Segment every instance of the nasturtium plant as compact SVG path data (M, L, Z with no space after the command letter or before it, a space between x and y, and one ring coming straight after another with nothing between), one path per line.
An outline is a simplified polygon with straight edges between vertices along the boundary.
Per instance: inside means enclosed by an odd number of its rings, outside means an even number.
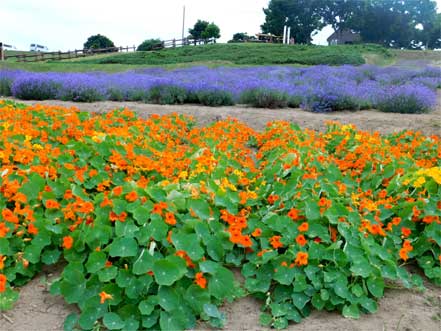
M56 106L26 106L0 100L0 310L10 309L18 298L17 288L31 279L43 266L61 262L63 269L60 278L53 283L50 292L79 307L79 314L68 315L64 330L86 330L104 328L111 330L192 329L200 319L219 329L227 321L221 305L248 294L262 301L260 324L280 329L299 322L314 309L338 310L347 318L357 318L363 313L376 313L378 299L384 296L389 280L400 282L406 287L423 288L421 277L408 273L406 264L417 264L432 282L441 286L441 201L440 138L408 131L385 136L361 131L351 125L329 123L325 132L316 133L285 122L270 123L261 134L234 119L223 120L206 127L196 127L190 118L178 115L152 116L144 121L125 108L102 115L85 113Z

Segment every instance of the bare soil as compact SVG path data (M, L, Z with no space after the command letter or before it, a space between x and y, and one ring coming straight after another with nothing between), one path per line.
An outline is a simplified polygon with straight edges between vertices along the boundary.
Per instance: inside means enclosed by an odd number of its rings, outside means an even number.
M262 130L269 121L282 120L297 123L300 127L323 131L327 121L338 121L345 124L354 124L362 130L373 132L377 131L383 134L387 134L404 130L411 130L420 131L426 135L441 134L441 92L438 92L438 104L432 112L425 114L407 114L385 113L374 110L351 111L344 111L321 114L313 113L298 109L287 108L283 109L262 109L243 106L221 107L208 107L197 105L158 105L133 102L115 102L109 101L90 103L78 103L53 100L37 102L41 104L56 105L67 107L76 107L83 111L102 113L112 110L126 107L134 111L142 117L146 118L153 114L162 114L179 113L193 116L199 125L203 126L218 120L230 117L236 118L257 130ZM36 101L23 101L18 102L35 105Z
M82 110L101 113L127 106L144 118L152 114L180 113L194 116L200 126L228 117L234 117L246 123L257 130L262 130L268 121L283 120L298 123L301 127L322 131L325 127L325 122L330 120L356 124L360 129L372 132L377 131L384 134L405 130L417 130L426 135L441 135L441 94L440 92L437 107L432 113L415 115L382 113L374 110L353 112L339 112L327 114L314 114L298 109L282 109L278 110L260 109L239 106L214 108L191 105L175 106L164 106L125 102L105 102L82 104L57 101L45 101L39 103L72 107L77 107ZM346 319L336 312L315 311L301 323L289 325L288 330L295 331L317 330L356 331L381 330L408 331L412 330L433 331L441 331L441 288L425 281L426 291L422 292L404 289L386 289L384 298L379 301L379 311L371 315L364 315L358 320ZM19 301L11 311L0 313L0 331L49 331L62 330L65 317L76 310L74 306L66 304L61 297L52 297L48 292L48 283L60 272L59 268L54 270L46 270L21 289ZM225 330L265 330L258 324L261 303L251 298L244 298L231 304L225 304L222 310L226 313L228 320ZM197 330L210 330L206 326L201 324ZM32 100L21 103L36 104Z

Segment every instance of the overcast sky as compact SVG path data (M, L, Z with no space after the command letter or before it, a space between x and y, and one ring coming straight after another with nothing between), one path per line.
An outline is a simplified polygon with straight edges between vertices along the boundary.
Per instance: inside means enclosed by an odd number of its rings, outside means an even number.
M214 22L221 28L221 42L228 41L235 32L246 32L251 35L260 32L260 26L264 21L263 7L267 7L269 0L161 0L76 0L72 1L62 0L0 0L0 41L16 46L18 49L27 50L32 42L47 46L51 50L59 50L80 49L89 36L100 33L110 38L116 46L139 45L144 39L159 38L164 40L176 38L180 39L182 31L182 8L186 6L185 34L198 18ZM314 38L315 43L323 44L328 36L332 33L332 29L328 28ZM437 0L439 9L441 9L441 0Z

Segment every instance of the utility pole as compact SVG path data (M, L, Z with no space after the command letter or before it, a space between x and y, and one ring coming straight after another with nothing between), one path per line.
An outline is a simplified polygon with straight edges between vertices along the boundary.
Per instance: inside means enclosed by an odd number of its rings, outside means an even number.
M185 32L185 13L186 9L184 4L183 9L183 13L182 28L182 43L185 44L184 42Z

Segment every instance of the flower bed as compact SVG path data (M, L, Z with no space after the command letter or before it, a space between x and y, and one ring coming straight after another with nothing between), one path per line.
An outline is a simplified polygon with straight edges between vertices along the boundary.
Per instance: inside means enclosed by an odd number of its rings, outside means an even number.
M18 296L17 287L26 283L45 265L64 261L65 266L60 278L51 285L51 294L61 294L68 303L77 304L82 313L69 315L65 323L66 330L95 328L101 324L112 330L162 329L169 330L193 328L198 318L220 328L226 318L218 308L225 301L249 294L263 301L260 323L278 328L285 328L290 321L299 322L314 309L339 310L346 317L358 318L361 313L375 313L378 299L383 296L386 280L400 281L406 287L423 287L422 278L406 271L405 264L417 264L432 282L441 286L441 201L440 136L428 137L409 131L385 137L360 131L353 126L329 123L326 133L304 130L285 122L271 123L261 134L234 120L221 121L205 128L195 128L190 118L176 115L139 119L129 110L120 110L104 115L95 115L54 106L25 106L2 102L0 110L1 147L0 224L0 309L10 309ZM245 279L242 285L235 279L230 267L238 267Z
M157 68L114 74L96 73L35 73L20 71L0 71L0 95L11 95L20 99L30 99L34 100L55 99L83 102L90 102L103 100L136 101L164 104L198 103L210 106L230 105L236 103L243 103L259 107L300 107L315 112L326 112L340 110L353 110L375 108L386 111L419 113L428 111L435 105L436 97L435 90L441 87L441 69L435 68L413 70L398 68L384 68L372 66L343 66L339 67L319 66L297 68L280 66L274 67L221 68L194 67L169 71ZM411 102L400 102L400 100L411 100Z

